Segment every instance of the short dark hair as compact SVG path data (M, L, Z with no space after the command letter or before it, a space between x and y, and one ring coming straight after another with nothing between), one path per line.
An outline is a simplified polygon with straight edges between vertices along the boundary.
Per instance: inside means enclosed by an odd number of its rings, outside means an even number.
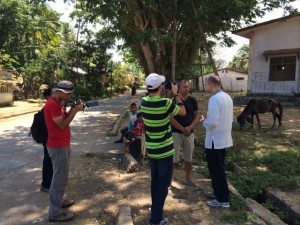
M136 103L131 103L130 107L136 107Z
M159 88L158 86L157 88L153 89L147 89L148 93L154 93L158 92Z
M212 83L210 84L214 84L220 86L221 86L221 80L219 76L215 75L212 75L207 78L207 82Z
M52 90L51 88L47 88L49 89L45 89L43 93L43 96L46 98L51 96Z
M137 114L137 118L142 117L142 113L140 112L138 113Z

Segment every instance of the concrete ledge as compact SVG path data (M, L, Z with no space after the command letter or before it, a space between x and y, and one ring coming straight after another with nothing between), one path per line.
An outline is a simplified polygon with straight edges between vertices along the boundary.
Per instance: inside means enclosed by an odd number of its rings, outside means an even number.
M299 219L300 217L300 212L299 207L292 203L294 202L289 202L286 198L286 194L283 192L277 189L273 189L269 188L268 190L267 188L267 194L266 192L267 197L281 209L287 212L290 217L292 220Z
M129 110L125 110L119 117L115 123L112 130L110 131L109 136L115 136L117 135L120 123L121 122L123 118L126 114L128 111Z
M124 153L123 165L125 170L130 173L137 171L138 167L138 163L131 154L126 153L125 155Z
M244 169L239 166L234 162L230 162L229 165L233 171L237 173L238 174L245 174L246 173Z
M131 210L130 206L123 205L125 206L121 206L119 210L117 215L116 222L115 224L118 225L134 225L133 222L131 215Z
M277 215L275 215L272 213L267 209L255 201L255 200L248 198L245 199L246 204L250 211L251 211L257 215L269 224L274 225L287 225L287 224L281 221Z

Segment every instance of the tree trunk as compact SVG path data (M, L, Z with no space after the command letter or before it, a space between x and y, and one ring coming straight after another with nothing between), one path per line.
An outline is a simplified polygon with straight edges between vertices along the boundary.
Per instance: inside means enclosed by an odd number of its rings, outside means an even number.
M147 71L148 73L152 73L156 72L155 67L154 57L150 47L149 43L140 43L141 47L146 63L147 67Z
M177 35L177 22L176 18L177 4L177 0L174 0L174 9L173 14L174 12L173 19L173 34L172 51L172 62L171 77L171 81L174 82L175 82L176 78L175 76L176 74L176 53Z
M215 75L219 76L218 73L215 63L215 62L212 56L210 48L208 44L208 42L205 33L204 29L200 21L199 22L199 18L197 10L195 6L194 0L192 0L190 1L193 9L194 15L197 20L197 24L198 32L199 32L204 45L204 47L208 55L209 61L210 65L211 64Z

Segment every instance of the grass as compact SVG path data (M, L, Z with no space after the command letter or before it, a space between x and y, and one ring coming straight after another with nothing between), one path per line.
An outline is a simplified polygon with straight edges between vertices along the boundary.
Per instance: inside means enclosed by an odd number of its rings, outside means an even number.
M237 125L233 125L232 134L234 146L229 149L226 159L226 165L233 161L243 168L247 173L239 175L230 171L227 173L230 181L241 194L244 198L248 197L256 199L266 188L271 187L279 188L283 191L288 191L297 189L300 182L300 148L297 138L300 128L297 122L297 116L300 112L297 108L286 109L284 116L284 127L271 129L272 119L272 115L261 116L262 125L262 129L245 127L242 131ZM224 215L224 221L231 223L241 224L250 220L252 216L246 210L233 196L231 200L232 212L230 215ZM194 160L200 165L196 171L209 177L203 146L195 149ZM204 115L207 110L207 104L209 95L201 93L194 97L201 103L200 108ZM205 131L200 125L195 130L198 143L204 143ZM278 210L272 209L272 203L265 204L284 220L286 215ZM234 111L235 117L240 113L243 107L235 107ZM298 220L293 224L299 224Z

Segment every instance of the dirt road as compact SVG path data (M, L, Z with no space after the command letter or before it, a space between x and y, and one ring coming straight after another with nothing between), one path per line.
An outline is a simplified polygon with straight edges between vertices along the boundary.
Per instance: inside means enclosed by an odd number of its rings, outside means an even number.
M35 143L28 135L29 128L32 122L33 113L20 116L0 120L0 200L0 225L21 224L30 224L33 222L45 221L47 217L48 195L39 191L41 179L41 170L43 154L42 146ZM132 97L126 94L106 100L101 101L100 105L93 108L89 108L87 112L78 113L71 126L72 138L72 148L71 171L81 168L79 162L81 156L88 152L111 152L116 153L120 151L121 146L112 144L116 137L108 137L107 134L112 128L114 123L117 119L128 107L129 103L138 101L138 97ZM76 176L71 172L70 180L72 180L72 175ZM17 106L14 110L18 110Z

